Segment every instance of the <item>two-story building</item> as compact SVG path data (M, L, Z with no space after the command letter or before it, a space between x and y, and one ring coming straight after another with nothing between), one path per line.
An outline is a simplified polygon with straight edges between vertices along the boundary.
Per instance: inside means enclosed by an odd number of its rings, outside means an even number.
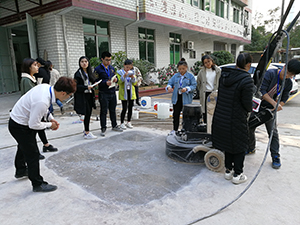
M35 58L40 57L51 60L55 68L59 70L62 75L72 76L78 68L78 58L84 55L89 57L100 56L102 52L107 50L113 53L125 50L129 58L145 59L154 63L157 68L173 63L177 63L183 56L191 67L204 54L220 50L227 50L236 56L244 44L250 43L251 31L251 10L252 0L0 0L0 93L6 93L19 90L20 68L23 59L27 57Z

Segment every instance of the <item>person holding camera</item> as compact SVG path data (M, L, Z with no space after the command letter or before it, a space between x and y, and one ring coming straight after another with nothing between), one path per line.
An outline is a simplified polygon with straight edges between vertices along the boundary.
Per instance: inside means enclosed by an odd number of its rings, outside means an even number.
M173 92L172 96L173 110L173 129L170 134L176 133L175 132L179 129L180 114L182 110L184 105L189 104L191 104L193 99L193 93L196 88L197 84L193 74L190 73L186 70L188 70L188 66L186 62L187 61L179 61L178 65L177 63L177 68L179 72L173 75L173 76L168 82L166 89L169 92Z
M125 130L127 128L125 127L132 129L133 127L131 123L132 111L133 107L133 103L136 98L135 86L136 84L136 78L134 74L134 70L131 69L133 64L133 60L126 59L124 63L124 68L120 70L117 71L118 80L119 88L119 99L121 100L122 104L121 120L121 124L120 127ZM125 115L128 108L127 120L127 124L124 123Z

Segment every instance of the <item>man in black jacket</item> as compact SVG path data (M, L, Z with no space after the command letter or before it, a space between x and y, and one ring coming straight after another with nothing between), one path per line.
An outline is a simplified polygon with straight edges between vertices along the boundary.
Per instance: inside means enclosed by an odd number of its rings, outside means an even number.
M98 84L99 92L98 96L100 104L100 120L101 132L101 136L105 136L106 128L107 128L106 123L107 110L109 110L110 118L112 125L112 130L120 132L124 131L117 125L116 116L116 109L117 101L115 91L115 86L111 87L114 82L115 84L118 80L115 74L115 69L110 65L111 61L111 55L108 51L101 53L101 57L102 63L95 68L95 73L97 80L103 80Z

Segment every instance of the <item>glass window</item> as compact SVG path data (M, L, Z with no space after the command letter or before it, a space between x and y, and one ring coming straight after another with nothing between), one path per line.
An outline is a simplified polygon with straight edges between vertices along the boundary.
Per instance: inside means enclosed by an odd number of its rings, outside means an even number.
M95 36L84 35L86 36L84 36L85 48L85 54L89 59L93 57L97 56L96 47L96 45Z
M199 6L198 1L199 0L193 0L193 5L197 7Z
M138 32L139 32L138 36L139 40L139 53L140 59L147 60L150 62L154 63L155 60L154 55L154 41L155 39L154 30L150 29L142 28L138 28Z
M228 0L216 0L215 10L215 14L220 17L228 19L228 4L229 4Z
M180 61L181 55L180 50L181 38L181 34L170 33L169 35L170 49L170 64L176 64Z
M175 34L174 33L170 33L169 36L169 41L170 43L174 43L175 41Z
M215 40L214 45L214 51L217 51L226 50L226 45L225 47L226 43L220 42L216 42Z
M147 60L146 53L146 42L140 41L139 42L139 51L140 59L143 60Z
M109 51L109 29L108 22L95 20L86 18L83 18L84 42L85 40L85 55L89 58L96 57L100 57L102 52L105 51Z
M101 56L102 52L107 51L109 51L109 41L108 37L103 37L99 36L97 37L98 41L98 48L99 56Z
M154 63L154 42L147 42L147 49L148 51L147 50L148 61Z
M174 45L172 44L170 44L170 64L175 64L174 59Z
M138 29L139 33L139 39L146 39L146 29L144 28L140 28Z
M206 11L210 11L210 0L205 0L205 9Z
M233 2L232 1L230 8L230 20L237 23L241 23L242 21L241 15L242 9L242 7L237 4Z
M176 34L176 38L175 42L180 44L181 42L181 35L180 34Z
M95 33L95 20L91 19L83 18L83 29L84 33Z
M199 8L202 10L204 10L205 6L204 8L205 4L204 1L206 0L200 0Z
M150 40L154 40L154 30L147 29L147 39Z
M211 2L210 7L210 11L214 13L216 12L216 1L214 0L212 1Z
M235 44L231 44L231 53L234 57L235 60L236 57L236 51L237 45Z
M102 34L107 35L109 34L108 29L108 22L101 21L97 21L97 25L96 30L97 28L97 34Z

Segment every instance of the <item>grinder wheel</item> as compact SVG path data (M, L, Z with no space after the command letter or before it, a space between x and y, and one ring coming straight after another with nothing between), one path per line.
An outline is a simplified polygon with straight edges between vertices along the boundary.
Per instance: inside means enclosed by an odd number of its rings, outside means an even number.
M215 149L212 149L207 152L204 157L205 164L207 168L215 172L219 172L224 168L225 164L225 156L223 152L219 150Z

